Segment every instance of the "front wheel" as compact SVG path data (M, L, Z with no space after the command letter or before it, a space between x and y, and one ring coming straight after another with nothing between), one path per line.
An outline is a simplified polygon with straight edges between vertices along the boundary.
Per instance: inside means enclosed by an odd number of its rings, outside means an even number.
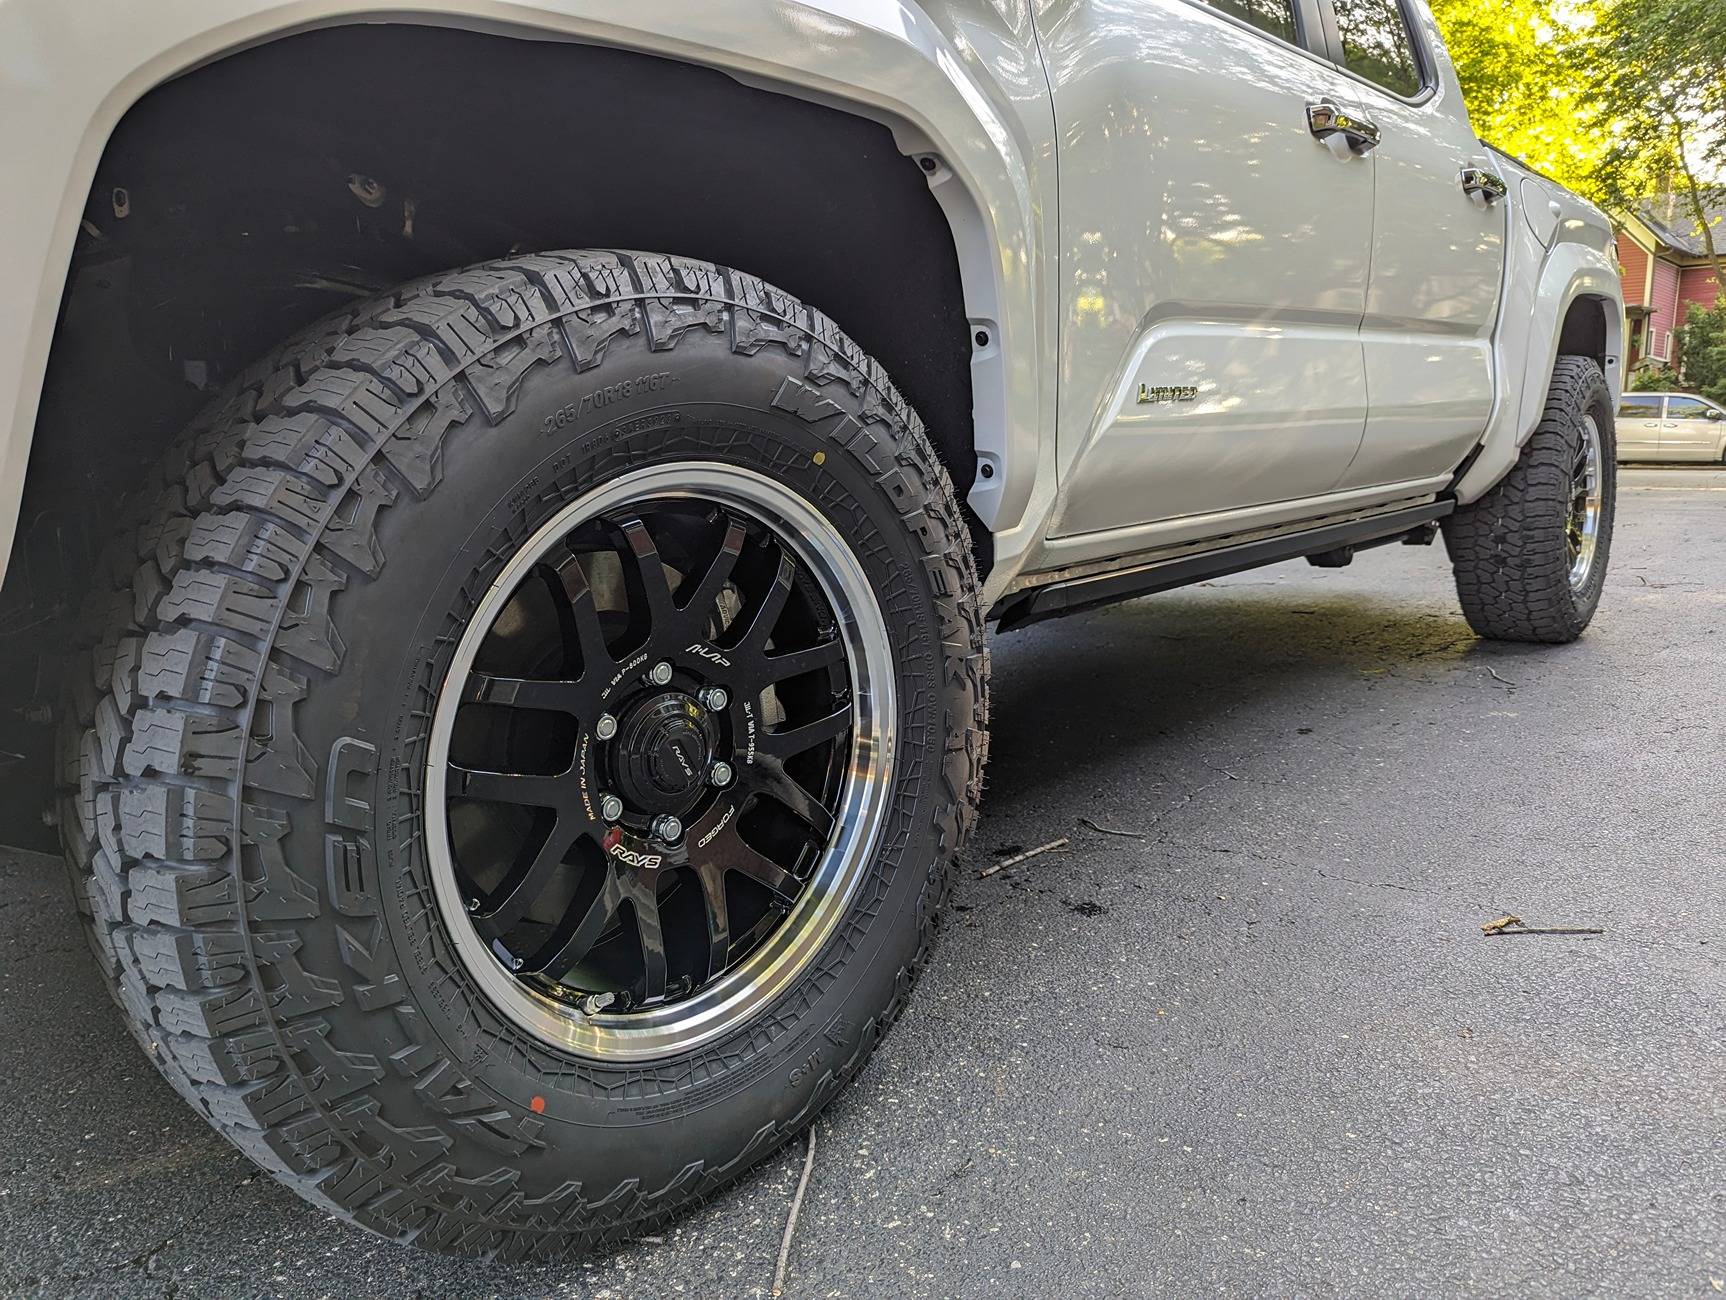
M1607 569L1615 513L1616 455L1612 406L1604 375L1593 359L1562 355L1557 362L1543 417L1511 471L1484 496L1445 519L1443 528L1460 602L1470 626L1484 638L1557 644L1575 640L1589 624L1599 603Z
M949 865L974 814L984 755L986 667L976 574L953 489L918 420L876 365L821 314L747 275L679 258L576 252L509 259L417 283L307 332L241 379L168 458L163 489L107 566L116 591L73 692L65 842L93 942L134 1031L171 1082L246 1153L312 1202L383 1234L449 1250L506 1257L576 1253L634 1234L714 1192L805 1125L856 1070L900 1010L930 940Z

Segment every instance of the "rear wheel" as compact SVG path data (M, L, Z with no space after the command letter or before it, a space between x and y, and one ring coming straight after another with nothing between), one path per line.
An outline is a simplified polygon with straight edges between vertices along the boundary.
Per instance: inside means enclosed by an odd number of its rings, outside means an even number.
M169 457L161 492L119 542L69 710L63 836L92 939L132 1028L166 1076L239 1147L310 1201L386 1235L477 1255L567 1254L624 1238L710 1194L811 1121L896 1017L929 943L948 865L974 814L985 748L986 665L975 574L954 492L919 423L877 366L820 314L746 275L678 258L581 252L510 259L412 285L300 336L241 379Z
M1448 516L1443 527L1462 611L1477 634L1494 639L1555 643L1573 641L1587 627L1599 603L1607 568L1615 511L1616 466L1613 415L1609 392L1599 366L1588 357L1559 357L1542 419L1510 472L1488 494Z

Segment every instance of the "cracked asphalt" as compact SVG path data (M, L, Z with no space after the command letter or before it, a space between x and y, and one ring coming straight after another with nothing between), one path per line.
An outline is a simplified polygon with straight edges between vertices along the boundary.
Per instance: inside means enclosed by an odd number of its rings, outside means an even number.
M1626 475L1610 585L1595 627L1575 647L1540 649L1478 643L1458 615L1442 549L1385 548L1338 572L1287 564L998 639L993 759L981 828L963 866L947 930L908 1014L856 1083L825 1115L787 1279L790 1296L1483 1295L1712 1295L1726 1288L1726 749L1726 474L1638 470ZM508 1269L431 1257L336 1224L269 1182L184 1107L138 1053L100 988L49 858L0 854L0 1292L64 1295L766 1295L804 1148L781 1151L736 1189L659 1238L587 1264ZM1482 937L1481 924L1507 911L1539 925L1599 926L1602 937ZM978 879L990 861L1062 836L1072 845Z

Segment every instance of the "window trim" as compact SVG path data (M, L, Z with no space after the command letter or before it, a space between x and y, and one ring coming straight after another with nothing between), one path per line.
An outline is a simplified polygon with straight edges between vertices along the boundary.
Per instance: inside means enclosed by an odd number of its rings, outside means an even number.
M1708 418L1707 412L1716 409L1721 409L1707 399L1696 395L1688 394L1669 394L1665 400L1664 407L1663 422L1681 418L1695 418L1706 422ZM1678 417L1671 415L1672 405L1675 401L1692 401L1703 414L1693 417Z
M1375 92L1407 105L1420 106L1430 102L1438 92L1437 62L1428 46L1424 26L1409 0L1395 0L1395 4L1409 38L1411 54L1420 80L1420 88L1412 95L1407 95L1370 79L1348 67L1332 0L1316 0L1329 62L1343 75Z
M1325 40L1318 0L1293 0L1296 40L1291 42L1246 20L1218 8L1206 0L1181 0L1188 6L1280 48L1298 54L1327 66L1332 64Z

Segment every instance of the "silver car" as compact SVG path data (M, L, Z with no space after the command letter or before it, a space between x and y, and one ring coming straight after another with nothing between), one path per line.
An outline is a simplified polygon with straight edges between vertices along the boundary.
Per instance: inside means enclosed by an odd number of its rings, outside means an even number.
M1617 426L1617 458L1622 461L1726 462L1726 408L1708 399L1688 394L1649 392L1626 393L1619 407Z

